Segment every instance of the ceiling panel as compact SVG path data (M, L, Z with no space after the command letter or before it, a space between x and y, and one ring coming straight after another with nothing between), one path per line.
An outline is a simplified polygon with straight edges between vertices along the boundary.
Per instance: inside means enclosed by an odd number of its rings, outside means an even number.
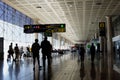
M9 5L20 11L25 14L34 19L36 19L41 23L64 23L66 24L67 32L65 33L58 33L61 35L67 39L68 39L71 41L76 43L76 40L79 41L89 40L94 36L95 32L98 32L98 25L99 21L106 21L105 16L108 15L120 15L120 0L1 0L3 1ZM40 8L37 8L38 7Z

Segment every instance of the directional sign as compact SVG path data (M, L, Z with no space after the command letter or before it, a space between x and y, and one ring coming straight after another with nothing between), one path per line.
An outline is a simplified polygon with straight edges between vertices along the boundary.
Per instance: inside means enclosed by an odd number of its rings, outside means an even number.
M105 36L105 22L99 22L99 35L101 36Z
M44 36L52 37L52 33L50 32L46 32L45 31Z
M47 29L43 26L45 25L24 25L24 33L32 33L45 32L46 30Z
M56 32L66 32L66 29L65 24L37 24L35 25L24 25L24 33L34 33L47 32L53 32L51 33Z

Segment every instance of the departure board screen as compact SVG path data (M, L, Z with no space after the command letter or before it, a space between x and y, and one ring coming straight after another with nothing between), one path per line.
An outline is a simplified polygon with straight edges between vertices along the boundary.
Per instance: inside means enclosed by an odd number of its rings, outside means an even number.
M66 32L66 28L65 24L36 24L34 25L24 25L24 33L34 33L47 32L53 32L51 33L56 32Z

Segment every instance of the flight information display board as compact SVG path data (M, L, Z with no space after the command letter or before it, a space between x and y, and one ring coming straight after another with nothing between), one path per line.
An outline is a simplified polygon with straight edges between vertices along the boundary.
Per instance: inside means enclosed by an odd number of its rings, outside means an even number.
M66 28L65 24L37 24L35 25L24 25L24 33L34 33L47 32L53 32L51 33L56 32L66 32Z

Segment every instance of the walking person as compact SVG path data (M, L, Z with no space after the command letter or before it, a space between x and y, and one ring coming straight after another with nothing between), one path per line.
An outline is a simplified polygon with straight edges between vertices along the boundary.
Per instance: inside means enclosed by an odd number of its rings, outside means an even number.
M7 60L9 60L9 57L11 60L11 55L14 61L14 55L13 57L14 51L12 47L12 43L9 45L8 56Z
M23 50L23 46L21 46L20 51L20 59L21 59L24 52Z
M15 48L14 46L15 56L15 62L18 58L19 60L19 54L20 56L19 50L17 42Z
M80 49L80 54L81 62L85 62L84 61L85 50L83 44L81 44Z
M43 66L45 70L45 66L46 62L45 64L46 58L47 56L48 61L48 65L52 64L51 63L51 54L52 46L49 41L48 42L46 35L44 39L41 43L42 52L43 62Z
M92 44L90 48L91 60L92 64L94 62L95 54L95 47L93 43Z
M37 57L37 61L38 63L39 69L41 69L39 58L39 54L40 46L38 42L38 39L35 39L35 43L32 44L32 48L33 60L33 70L35 70L35 65L36 59Z

